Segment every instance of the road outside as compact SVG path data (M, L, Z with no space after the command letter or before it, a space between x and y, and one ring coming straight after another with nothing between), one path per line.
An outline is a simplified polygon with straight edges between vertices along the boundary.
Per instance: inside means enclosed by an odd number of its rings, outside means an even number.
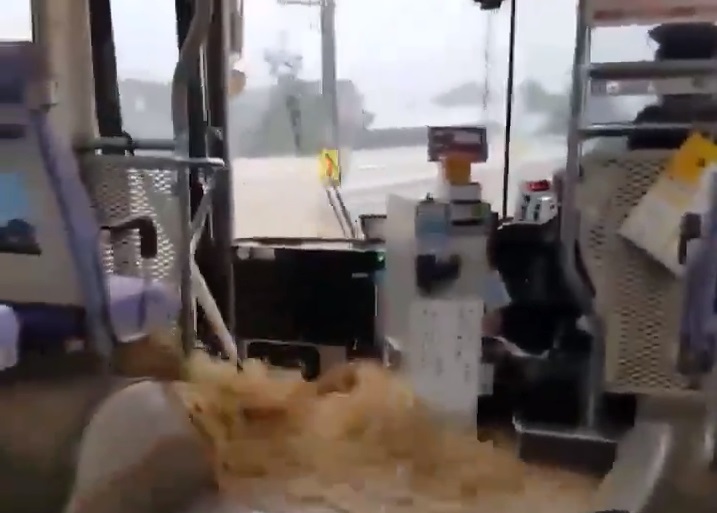
M238 159L234 160L235 233L237 238L260 237L342 237L341 231L319 180L318 156L313 158L282 157L254 159ZM433 191L437 181L438 172L436 165L426 161L426 150L422 146L376 150L356 151L348 155L342 194L352 216L356 219L362 213L384 213L387 196L391 194L420 198ZM562 148L557 144L543 144L536 151L536 146L517 145L513 151L509 184L509 211L511 213L519 181L550 177L553 171L565 163ZM485 198L493 204L494 209L500 210L502 198L502 147L495 147L491 160L485 164L473 166L473 178L482 184Z

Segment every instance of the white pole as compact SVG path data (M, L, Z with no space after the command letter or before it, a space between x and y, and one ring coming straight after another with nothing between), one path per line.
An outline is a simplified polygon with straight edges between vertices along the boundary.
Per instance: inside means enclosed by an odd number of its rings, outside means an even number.
M322 81L322 94L326 115L326 130L325 143L326 147L339 151L340 139L339 128L338 95L336 53L335 10L335 0L322 0L320 5L321 29Z
M340 135L337 82L336 41L335 18L335 0L278 0L279 5L294 5L310 7L319 7L320 11L321 43L321 82L324 111L325 128L323 136L323 143L326 148L339 150Z

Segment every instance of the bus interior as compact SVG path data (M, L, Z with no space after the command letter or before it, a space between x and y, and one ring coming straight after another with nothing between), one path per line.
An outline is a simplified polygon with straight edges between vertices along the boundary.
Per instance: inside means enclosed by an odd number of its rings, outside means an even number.
M709 0L653 0L629 4L612 0L571 1L574 31L561 45L572 48L570 86L563 99L564 133L555 159L521 159L513 104L529 89L516 87L516 34L520 31L519 0L459 0L487 20L499 15L506 60L499 73L488 64L496 50L484 43L483 73L501 75L503 110L488 108L489 94L498 94L486 78L479 96L486 119L470 123L429 122L411 130L365 130L375 116L350 102L336 66L339 0L278 0L279 6L317 18L318 81L298 79L302 58L281 47L265 53L283 118L244 121L249 128L237 128L229 113L247 92L254 68L242 59L252 32L252 0L174 0L172 26L175 50L168 107L171 137L146 137L128 128L120 96L114 5L110 0L30 0L31 38L0 37L0 216L0 408L0 512L153 513L286 510L279 506L253 507L218 492L214 474L221 461L207 455L204 434L175 395L183 368L163 364L164 353L142 362L148 340L164 339L167 360L205 353L242 375L257 359L273 370L290 370L310 382L369 360L407 381L428 406L470 428L478 438L505 440L514 460L590 477L590 500L558 507L561 487L543 491L545 506L529 501L501 510L601 513L709 512L717 507L715 472L715 314L717 180L713 183L717 46L716 9ZM420 162L430 171L391 185L375 199L353 184L361 158L348 138L382 150L381 137L419 141ZM631 62L593 62L591 33L626 26L646 26L657 49L654 59ZM650 97L633 119L588 120L591 98ZM259 159L267 130L283 131L280 157ZM302 509L353 512L369 505L303 505ZM267 187L270 166L286 167L286 176ZM309 219L322 219L319 228L289 230ZM315 124L307 113L310 101L321 114ZM398 509L423 509L409 502Z

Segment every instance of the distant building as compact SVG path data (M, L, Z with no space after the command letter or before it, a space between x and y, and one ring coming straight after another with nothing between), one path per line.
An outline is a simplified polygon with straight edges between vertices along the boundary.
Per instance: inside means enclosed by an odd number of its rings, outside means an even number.
M233 141L237 153L246 156L317 153L323 146L326 128L320 81L308 81L297 79L280 83L271 87L248 89L231 101L229 118ZM120 92L123 120L129 133L138 138L172 138L171 109L171 91L169 85L132 79L120 81ZM351 80L339 80L338 85L338 108L340 124L339 131L343 143L350 144L371 121L372 115L365 112L362 96ZM292 113L299 120L295 127L292 121Z

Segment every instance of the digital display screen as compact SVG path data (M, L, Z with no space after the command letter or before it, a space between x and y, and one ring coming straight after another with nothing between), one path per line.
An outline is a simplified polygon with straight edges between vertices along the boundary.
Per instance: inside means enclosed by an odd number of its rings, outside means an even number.
M37 240L36 226L31 220L33 216L33 205L31 204L28 186L21 172L12 172L0 171L0 253L13 254L40 255L41 250Z
M428 128L428 158L429 162L435 162L439 161L441 157L453 153L460 153L468 156L473 163L482 163L488 161L488 142L487 131L485 127L475 126L432 126Z

